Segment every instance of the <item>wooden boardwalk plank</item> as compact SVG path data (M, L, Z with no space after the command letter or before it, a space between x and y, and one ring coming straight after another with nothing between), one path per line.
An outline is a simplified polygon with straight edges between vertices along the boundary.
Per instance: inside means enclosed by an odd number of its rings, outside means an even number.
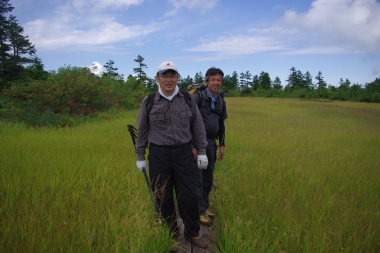
M182 220L177 213L178 216L177 221L179 228L179 240L181 244L180 245L177 251L177 253L214 253L214 249L213 246L216 245L215 236L211 233L213 232L212 227L202 226L204 225L199 226L201 227L200 235L205 237L204 238L209 242L209 245L207 249L201 249L194 245L189 241L184 238L184 226Z

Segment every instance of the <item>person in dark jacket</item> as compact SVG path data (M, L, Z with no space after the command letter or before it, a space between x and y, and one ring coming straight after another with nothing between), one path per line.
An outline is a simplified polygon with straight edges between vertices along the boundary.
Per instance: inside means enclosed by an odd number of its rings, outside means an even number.
M156 79L159 85L158 90L155 94L152 106L148 113L147 106L148 96L144 98L139 113L137 123L137 134L136 147L137 159L136 166L142 173L147 167L145 152L149 142L149 174L151 181L152 189L155 194L161 214L161 218L168 224L174 236L173 240L178 243L178 231L177 220L174 202L173 189L174 187L179 212L185 227L185 238L200 248L207 248L207 241L200 234L198 198L196 187L196 171L207 168L208 160L206 154L207 141L203 121L193 96L188 96L191 100L191 105L187 102L183 92L178 89L177 82L180 75L175 64L170 61L165 61L158 66ZM193 161L192 145L196 147L199 154L197 158L197 168ZM177 250L175 246L171 248L172 253Z
M206 154L208 158L208 167L204 170L197 170L197 187L199 199L200 223L207 226L211 226L214 213L210 210L209 195L212 189L213 183L213 176L216 160L217 158L220 161L224 159L225 154L224 150L225 146L225 127L224 120L227 119L226 105L224 99L218 92L222 85L224 74L222 70L218 68L213 67L208 69L205 75L207 88L198 92L194 95L204 123L206 132L207 142ZM219 156L217 157L217 150L219 146ZM217 146L216 138L220 144ZM196 154L197 150L192 151Z

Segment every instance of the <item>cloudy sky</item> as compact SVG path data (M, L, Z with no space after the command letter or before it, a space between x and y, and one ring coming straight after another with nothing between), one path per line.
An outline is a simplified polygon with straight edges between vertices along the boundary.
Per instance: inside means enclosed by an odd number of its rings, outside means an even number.
M308 70L314 78L320 70L327 84L338 86L339 78L348 79L353 83L363 84L374 81L380 74L380 0L206 0L10 0L10 4L15 8L12 13L25 29L24 33L36 47L38 56L42 59L46 70L56 70L60 67L67 65L82 67L96 64L102 67L109 60L113 60L120 74L129 75L137 65L134 59L141 55L148 67L145 71L149 77L154 77L157 67L162 61L170 60L176 63L182 76L193 76L198 72L205 73L210 66L220 67L229 76L235 70L238 74L248 71L253 75L259 75L262 71L268 72L272 81L277 75L285 86L292 66L304 73Z

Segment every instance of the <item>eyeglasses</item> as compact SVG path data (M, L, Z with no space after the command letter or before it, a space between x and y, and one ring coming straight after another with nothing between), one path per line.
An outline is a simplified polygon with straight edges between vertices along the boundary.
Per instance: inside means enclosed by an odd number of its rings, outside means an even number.
M174 80L179 77L178 76L178 75L160 75L158 76L165 80Z
M220 78L210 78L210 81L213 82L220 82L223 80Z

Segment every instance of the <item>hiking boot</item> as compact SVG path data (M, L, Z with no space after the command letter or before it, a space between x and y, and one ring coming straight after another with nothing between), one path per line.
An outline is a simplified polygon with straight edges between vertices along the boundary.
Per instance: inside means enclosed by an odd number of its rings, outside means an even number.
M210 226L212 225L212 221L207 214L203 214L205 215L200 215L200 222L201 224L206 226Z
M206 214L212 221L215 217L215 214L209 209L206 210Z
M200 248L206 249L208 246L208 242L201 236L202 237L195 239L197 238L187 236L186 233L184 235L185 239L189 241L196 246Z
M178 248L179 242L178 238L173 238L171 241L170 253L171 252L177 252Z

